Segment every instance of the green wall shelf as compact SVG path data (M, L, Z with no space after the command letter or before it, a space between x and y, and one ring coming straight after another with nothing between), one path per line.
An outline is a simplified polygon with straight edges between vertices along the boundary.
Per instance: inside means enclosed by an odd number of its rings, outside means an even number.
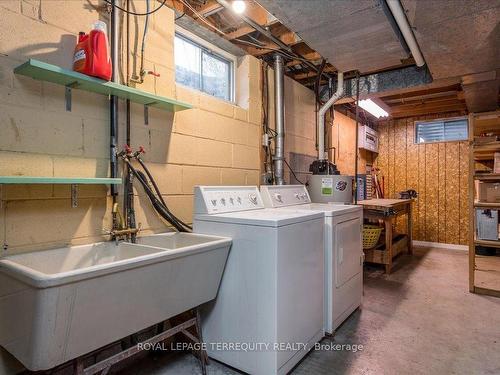
M0 176L0 184L122 184L122 178L91 178L69 177L42 177L20 176Z
M104 95L114 95L120 98L125 99L150 107L154 107L173 112L191 109L192 105L164 97L155 95L127 86L112 82L105 81L97 78L92 77L33 59L31 59L13 70L17 74L30 77L39 80L59 84L67 87L89 91Z

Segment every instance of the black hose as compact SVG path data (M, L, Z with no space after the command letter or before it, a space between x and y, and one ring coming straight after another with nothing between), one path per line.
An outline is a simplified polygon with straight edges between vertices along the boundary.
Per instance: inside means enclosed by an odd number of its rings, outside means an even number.
M137 154L136 158L146 173L152 185L155 190L158 197L168 211L168 206L164 200L162 195L157 185L155 180L147 167L140 156L138 155ZM185 227L192 229L192 227L185 223L181 220L177 218L171 213L176 219L179 223L180 223Z
M186 230L176 219L171 213L155 196L149 188L148 190L147 183L143 178L145 177L144 174L142 178L138 178L141 183L145 189L146 192L154 208L158 213L162 217L175 227L179 232L185 232ZM142 172L137 172L140 173Z
M181 221L174 216L169 210L167 206L163 204L163 202L158 199L153 191L149 185L146 175L140 171L136 170L132 165L129 160L125 156L124 161L126 162L130 172L133 174L143 187L150 201L155 209L159 215L175 227L176 230L180 232L188 232L191 228Z
M113 4L113 2L109 0L104 0L106 3L128 14L136 16L147 16L156 12L160 9L165 5L166 5L167 0L165 0L156 8L151 11L145 12L147 13L138 13L130 11L119 6L115 4Z
M140 156L136 156L137 161L139 162L142 168L143 168L147 175L158 196L162 203L166 206L166 204L156 183L152 175Z
M158 213L166 220L170 223L180 232L186 232L188 228L185 228L183 225L168 209L155 195L149 186L148 181L147 183L146 177L142 172L136 171L139 180L143 186L153 206Z

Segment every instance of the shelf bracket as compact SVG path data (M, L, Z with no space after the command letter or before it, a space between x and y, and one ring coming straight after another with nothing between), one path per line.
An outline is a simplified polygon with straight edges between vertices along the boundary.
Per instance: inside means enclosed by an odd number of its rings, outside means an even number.
M78 82L76 81L75 81L65 85L65 103L66 111L67 111L71 112L72 108L72 88L74 88L78 86Z
M145 125L149 125L149 106L155 105L159 102L156 101L155 101L148 103L144 105L144 121Z
M71 187L71 204L72 208L77 208L78 206L78 185L76 184L72 184Z
M71 112L72 96L72 91L71 87L66 86L65 89L65 105L66 111L67 111Z
M149 125L149 109L148 105L144 105L144 123L145 125Z

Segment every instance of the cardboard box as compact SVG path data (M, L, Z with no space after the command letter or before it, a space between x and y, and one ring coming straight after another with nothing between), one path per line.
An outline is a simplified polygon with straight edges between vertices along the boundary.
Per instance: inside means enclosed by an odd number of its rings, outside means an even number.
M499 240L498 223L498 210L482 209L477 209L476 214L477 230L477 238L481 240Z
M478 200L481 202L496 203L500 203L500 183L495 183L479 182L477 192L478 190Z

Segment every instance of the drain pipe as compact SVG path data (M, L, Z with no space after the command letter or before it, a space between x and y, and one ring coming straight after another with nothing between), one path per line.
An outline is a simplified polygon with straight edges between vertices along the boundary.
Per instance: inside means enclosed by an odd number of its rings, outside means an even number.
M113 95L110 98L110 172L111 178L116 178L118 174L117 151L116 147L118 127L118 98ZM119 25L117 17L118 8L116 6L116 0L113 0L112 3L110 31L111 50L112 74L112 82L118 82L119 78L118 59L118 39ZM112 184L111 187L111 194L113 202L113 207L116 203L118 193L116 185ZM113 227L115 230L117 223L117 216L114 212L113 217Z
M387 4L390 9L403 36L411 52L417 66L421 67L425 65L425 61L419 47L412 30L409 24L407 19L403 8L399 0L387 0Z
M318 160L327 160L327 155L325 158L325 115L329 108L343 95L344 89L344 85L343 72L338 72L337 77L337 87L336 91L324 105L319 109L318 114Z
M279 54L275 54L274 59L275 89L275 124L276 128L275 151L274 161L275 169L275 183L278 185L284 185L284 96L284 70L283 57Z

